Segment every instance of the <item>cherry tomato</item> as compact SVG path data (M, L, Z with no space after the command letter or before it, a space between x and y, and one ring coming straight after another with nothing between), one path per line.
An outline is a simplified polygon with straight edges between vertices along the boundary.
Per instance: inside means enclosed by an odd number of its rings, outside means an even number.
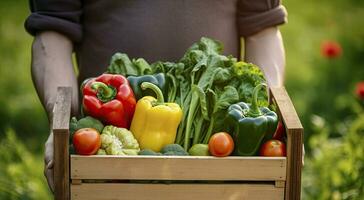
M286 145L282 142L278 140L269 140L263 144L260 149L260 155L263 156L277 157L286 156Z
M232 138L228 133L224 132L219 132L212 135L212 136L209 141L208 147L211 154L211 155L219 157L222 157L227 156L231 154L234 148L234 142Z
M73 136L73 145L77 154L84 155L92 155L96 153L100 147L101 143L100 135L98 131L96 129L90 128L83 128L76 131Z

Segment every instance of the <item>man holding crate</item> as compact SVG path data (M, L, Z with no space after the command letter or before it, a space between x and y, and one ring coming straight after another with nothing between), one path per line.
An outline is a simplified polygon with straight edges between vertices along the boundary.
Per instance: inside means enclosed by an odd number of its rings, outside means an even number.
M30 0L31 12L25 23L26 30L35 37L32 47L32 73L33 81L40 99L48 114L48 118L52 120L52 112L58 86L71 86L73 90L72 110L74 115L78 112L78 84L86 78L95 76L105 71L111 56L116 52L125 52L131 57L141 57L150 62L161 60L177 61L191 44L204 36L221 41L225 45L224 53L239 57L241 46L240 38L244 38L245 44L244 49L245 61L254 63L261 67L265 74L270 86L281 86L283 82L285 60L281 35L276 26L286 22L286 11L279 0L132 0L109 1L52 0ZM45 145L45 173L49 186L53 191L53 136L52 131ZM72 59L73 52L75 52L78 70L78 77L76 74Z

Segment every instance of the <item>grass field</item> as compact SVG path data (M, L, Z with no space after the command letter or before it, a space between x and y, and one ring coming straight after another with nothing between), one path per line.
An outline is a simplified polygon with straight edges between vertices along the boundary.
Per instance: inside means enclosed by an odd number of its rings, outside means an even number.
M304 1L284 0L283 2L289 13L289 23L281 27L285 44L287 60L286 75L286 86L290 94L307 131L306 146L311 149L310 141L308 136L314 135L315 130L311 122L313 114L330 118L332 115L333 120L339 118L333 112L328 110L332 104L329 99L326 104L318 104L325 98L324 94L333 95L344 93L348 88L352 88L353 83L363 75L363 62L361 58L364 47L364 27L362 21L364 17L364 0L308 0ZM0 5L0 12L2 16L0 20L0 73L0 106L0 199L50 199L50 194L42 174L43 166L42 154L44 143L48 134L47 120L32 84L30 73L30 50L32 37L26 33L23 27L24 20L30 14L26 0L1 0ZM343 56L336 61L328 61L320 55L320 44L326 40L332 40L340 42L343 48ZM315 196L307 191L312 189L307 185L303 185L305 193L303 197L309 199L313 197L317 199L355 199L338 189L336 196ZM306 159L308 161L303 176L312 182L303 183L313 183L316 179L315 174L311 173L309 164L316 162L311 152ZM337 74L337 83L327 87L332 89L320 96L322 81L328 81L333 74ZM323 187L316 189L322 193L329 192ZM322 137L322 144L328 141L329 137ZM324 167L325 163L322 159L319 166ZM333 71L326 70L331 66L335 67ZM364 161L358 163L364 167ZM364 198L364 196L360 196L356 199Z

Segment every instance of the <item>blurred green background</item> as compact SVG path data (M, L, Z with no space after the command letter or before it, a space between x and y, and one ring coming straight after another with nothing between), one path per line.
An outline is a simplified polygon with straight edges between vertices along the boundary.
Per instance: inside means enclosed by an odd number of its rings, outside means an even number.
M286 86L298 112L305 128L305 140L306 152L305 165L303 173L302 194L303 199L364 199L364 116L363 103L359 101L354 94L354 89L357 82L364 80L364 27L362 21L364 17L364 0L308 0L304 1L284 0L283 3L289 12L289 23L281 28L285 44L287 58L286 79ZM25 19L29 13L27 1L21 0L1 0L0 5L0 72L2 76L0 83L0 199L51 199L43 173L43 153L44 143L48 135L48 128L46 116L39 102L30 77L30 53L32 37L25 32L23 25ZM342 47L342 54L335 58L330 59L321 54L321 46L324 41L335 41Z

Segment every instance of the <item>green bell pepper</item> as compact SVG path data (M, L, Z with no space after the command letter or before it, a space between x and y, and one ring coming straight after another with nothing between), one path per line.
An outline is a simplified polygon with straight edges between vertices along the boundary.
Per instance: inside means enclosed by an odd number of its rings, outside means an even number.
M128 76L127 78L132 89L134 93L135 98L138 100L142 98L144 96L151 96L156 97L155 92L154 92L150 89L143 90L140 85L144 82L148 82L153 84L159 87L160 88L164 96L167 100L166 83L165 75L163 73L159 73L154 75L133 76Z
M266 87L266 84L263 83L258 85L254 88L253 93L252 103L250 104L243 102L231 105L228 109L227 120L227 125L233 129L231 132L234 140L235 146L234 153L235 155L248 156L256 155L262 142L266 135L271 135L275 132L278 122L278 118L277 114L266 107L258 107L257 102L258 95L259 91L262 87Z

